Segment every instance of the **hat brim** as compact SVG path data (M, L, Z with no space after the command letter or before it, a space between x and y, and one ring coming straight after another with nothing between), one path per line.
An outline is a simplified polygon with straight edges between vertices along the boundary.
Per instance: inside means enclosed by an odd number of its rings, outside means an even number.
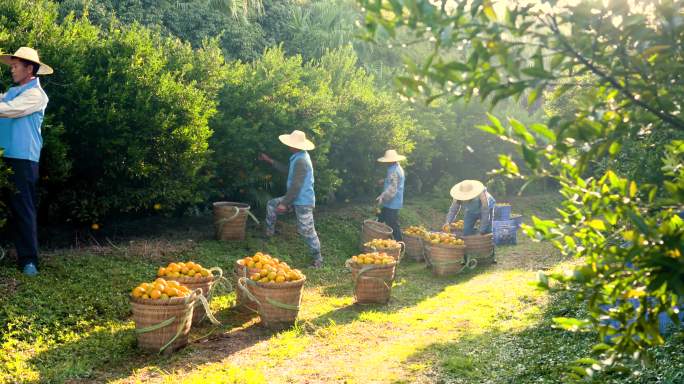
M396 162L406 160L406 156L402 155L399 155L395 157L381 157L377 159L378 162L387 163Z
M315 144L307 139L304 141L296 141L292 139L291 135L287 134L279 135L279 141L284 144L288 146L293 148L307 151L312 150L315 148Z
M487 188L481 182L477 181L472 191L466 192L459 191L459 187L462 182L455 185L451 188L450 193L451 197L457 200L465 201L470 200L475 198L483 192Z
M53 74L54 70L49 66L45 64L21 57L12 55L0 55L0 62L7 65L11 65L12 58L18 58L29 61L40 66L37 73L39 75L46 75Z

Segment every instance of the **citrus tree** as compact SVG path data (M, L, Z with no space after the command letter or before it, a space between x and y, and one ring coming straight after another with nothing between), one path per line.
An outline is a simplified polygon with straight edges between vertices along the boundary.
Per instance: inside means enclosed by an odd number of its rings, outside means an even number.
M523 162L530 171L523 174L521 165L508 155L500 155L501 173L516 178L550 177L559 181L564 199L557 220L544 220L534 217L525 230L533 239L548 239L564 254L579 257L580 263L573 272L540 277L540 284L547 287L577 289L578 297L589 306L586 318L558 318L559 325L571 330L597 330L600 338L595 348L599 359L584 359L574 366L573 376L589 376L596 370L614 366L624 356L647 357L647 348L663 343L657 317L664 313L678 324L678 306L684 293L684 223L679 215L684 201L684 119L681 115L681 102L684 96L683 1L671 0L644 2L609 1L541 2L509 2L505 7L486 0L463 1L397 0L357 0L366 9L366 38L372 40L382 33L394 38L399 30L411 30L411 38L432 42L432 53L418 60L406 59L406 75L395 79L400 90L406 97L442 98L448 101L479 99L493 105L510 98L521 99L533 106L544 93L552 90L560 96L588 78L589 92L574 92L574 101L565 105L566 110L538 123L524 125L514 118L503 122L492 114L482 129L515 144ZM649 156L656 156L663 183L650 184L620 171L629 161L637 168L641 159L620 157L624 143L649 141L655 135L666 135L666 143L650 149Z

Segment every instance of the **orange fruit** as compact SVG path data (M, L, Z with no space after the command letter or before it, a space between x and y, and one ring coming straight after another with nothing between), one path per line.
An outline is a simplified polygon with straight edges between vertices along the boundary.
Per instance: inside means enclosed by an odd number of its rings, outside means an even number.
M150 293L150 298L155 299L159 299L161 296L161 292L157 289L153 289Z
M138 298L145 294L145 289L139 286L135 288L134 288L132 292L132 296Z
M162 267L161 267L158 269L157 276L164 276L166 273L166 268Z
M278 275L275 280L278 283L286 282L284 281L286 280L284 275Z
M164 293L170 297L180 296L180 292L179 289L172 287L167 287L164 292Z

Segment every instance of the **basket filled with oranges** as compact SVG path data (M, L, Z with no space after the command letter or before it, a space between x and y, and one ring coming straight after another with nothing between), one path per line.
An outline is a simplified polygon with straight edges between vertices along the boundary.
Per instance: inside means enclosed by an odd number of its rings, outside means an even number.
M187 345L188 335L191 329L194 305L200 292L196 290L192 290L175 281L167 281L161 277L152 282L142 283L134 288L130 295L130 299L136 330L138 345L141 349L158 352L172 352Z
M410 226L403 230L403 237L405 245L405 253L407 256L412 258L416 261L423 261L424 259L423 246L422 239L428 232L424 227L416 226Z
M222 279L222 270L217 267L207 269L198 263L191 261L185 262L174 262L170 263L165 267L160 267L157 272L157 276L168 281L176 281L191 290L201 289L203 295L207 300L211 299L212 288L217 281ZM194 313L193 318L193 325L198 324L207 317L206 311L201 308L197 308ZM198 300L197 306L202 305Z
M387 303L390 297L397 261L391 256L383 252L370 252L353 256L347 260L345 265L351 270L354 289L354 295L357 303L363 304L368 303Z
M364 252L367 253L376 252L385 253L391 256L398 262L400 261L405 251L406 247L405 243L391 239L372 239L371 241L364 243Z
M425 248L425 253L426 259L432 268L433 274L439 276L448 275L460 272L467 266L473 268L475 266L471 264L466 265L464 241L452 234L440 232L433 232L427 234L423 241Z
M293 324L297 317L299 310L303 288L306 278L300 270L291 268L288 264L266 253L258 252L253 255L236 261L239 271L237 282L239 295L243 305L254 308L259 314L263 325L270 328L279 328Z
M458 221L446 224L444 224L442 228L442 232L449 233L450 233L459 237L463 236L464 232L464 221L462 220L458 220Z

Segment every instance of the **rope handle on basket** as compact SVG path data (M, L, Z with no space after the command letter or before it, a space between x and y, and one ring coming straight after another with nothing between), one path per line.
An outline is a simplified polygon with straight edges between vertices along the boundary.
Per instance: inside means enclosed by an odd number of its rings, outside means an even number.
M359 279L370 280L377 280L382 282L387 290L391 289L390 285L388 285L392 283L392 280L388 280L377 277L369 276L363 276L366 272L376 269L381 269L380 265L368 265L360 269L354 281L355 290L358 283ZM348 259L345 264L351 271L351 264Z
M223 276L223 272L221 268L217 267L213 267L209 269L211 274L214 278L214 282L209 290L207 294L207 298L209 301L213 297L214 289L220 285L229 287L228 292L234 291L234 288L228 279ZM214 272L218 272L218 274L214 276Z
M236 206L232 206L235 211L235 212L231 217L227 218L225 218L215 221L215 224L218 225L217 232L221 232L222 230L223 225L233 220L239 216L240 212L240 208ZM249 210L245 210L246 213L257 225L261 223L259 221Z
M191 315L193 306L189 306L181 318L178 325L176 334L166 343L159 349L159 354L163 353L182 333L187 320L191 319ZM177 319L176 315L172 317L154 325L135 330L136 333L140 334L154 331L165 327L173 323ZM183 303L188 304L191 299L196 299L196 295L202 297L202 290L199 288L192 292L194 293L185 298Z
M246 286L245 280L246 281L251 281L251 280L245 277L240 277L237 282L237 286L250 300L256 303L259 308L261 306L261 302L252 294ZM257 309L253 311L258 313ZM250 309L252 308L247 307Z
M248 298L256 303L261 308L261 303L247 288L245 284L245 280L248 284L257 285L252 280L245 277L238 278L238 286ZM294 305L286 304L276 300L266 297L266 302L274 306L282 309L295 311L299 311L300 307L299 305Z

